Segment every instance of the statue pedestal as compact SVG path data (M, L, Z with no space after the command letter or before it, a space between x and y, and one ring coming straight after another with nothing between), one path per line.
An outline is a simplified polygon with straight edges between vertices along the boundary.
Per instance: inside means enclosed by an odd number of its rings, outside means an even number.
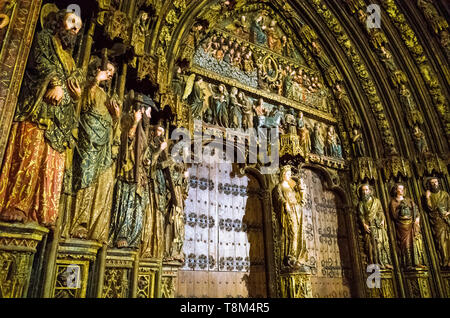
M431 298L432 296L430 283L428 269L413 269L415 270L404 271L404 275L406 282L405 286L407 297L412 298Z
M441 270L442 278L443 278L444 290L446 293L446 297L449 298L450 298L450 270Z
M394 286L394 280L393 271L390 269L382 269L384 270L380 270L381 277L380 286L379 288L375 287L373 288L369 288L366 283L366 287L367 291L367 296L371 298L394 298L398 297L396 294Z
M183 266L183 263L176 261L163 261L162 266L161 290L161 298L175 298L175 291L177 284L178 273L179 269Z
M288 273L283 273L280 275L281 285L281 298L312 298L311 273L299 272L290 272Z
M161 277L162 267L162 263L161 259L141 259L139 263L139 269L137 287L137 298L160 298Z
M28 288L30 280L34 257L38 243L42 240L43 236L49 232L49 230L36 224L32 223L24 224L0 222L0 298L23 298L27 297Z
M92 271L92 267L96 259L97 253L102 246L99 242L77 239L66 239L59 242L57 259L56 264L56 277L52 295L55 298L85 298L87 293L88 283L90 279L89 275Z
M138 253L136 250L122 249L109 249L107 252L106 263L102 296L104 298L130 298L134 297L133 286L134 288L134 271L136 264L136 258Z

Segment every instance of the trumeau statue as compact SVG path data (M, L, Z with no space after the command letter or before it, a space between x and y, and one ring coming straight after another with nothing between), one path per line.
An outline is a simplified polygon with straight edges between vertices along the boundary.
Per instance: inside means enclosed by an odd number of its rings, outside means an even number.
M425 268L425 261L422 234L421 233L420 215L416 204L411 199L404 197L404 193L405 189L403 184L397 184L392 188L391 193L392 199L390 203L390 212L395 223L398 248L399 249L402 266L407 270L418 268Z
M148 174L151 161L148 148L148 137L150 125L151 109L152 100L142 96L138 96L140 100L134 98L134 94L132 91L127 95L130 102L131 110L121 118L121 148L118 159L118 175L114 192L113 205L111 217L110 236L110 245L120 248L127 247L136 248L140 241L144 218L149 205Z
M373 191L370 185L366 184L362 184L359 189L358 218L361 223L366 254L367 256L367 264L379 264L381 268L388 268L393 269L390 253L389 241L387 233L387 226L381 202L379 199L373 196Z
M108 63L106 70L100 70L99 59L91 62L90 66L92 79L84 94L81 112L77 146L74 153L73 162L73 190L76 195L70 214L70 225L66 224L69 236L77 238L95 240L107 243L115 177L115 167L114 160L116 159L120 142L120 105L116 96L109 97L102 86L111 80L116 70L114 64Z
M277 210L280 227L281 241L281 250L282 264L285 270L290 271L303 271L307 270L305 266L308 256L305 237L303 227L303 220L304 220L302 207L303 203L303 192L305 189L302 179L298 184L292 178L291 166L283 166L281 170L279 183L274 190L274 202L277 202L278 209Z
M445 191L441 189L438 178L430 177L426 182L427 189L425 195L425 201L436 245L440 260L440 265L445 268L450 267L450 195Z
M73 131L76 127L74 102L81 97L81 74L76 68L76 64L70 53L74 46L82 23L80 18L76 14L61 10L48 19L42 30L35 37L28 62L25 78L20 93L0 176L0 220L5 221L35 221L44 226L53 227L57 218L66 157L66 150L74 145Z

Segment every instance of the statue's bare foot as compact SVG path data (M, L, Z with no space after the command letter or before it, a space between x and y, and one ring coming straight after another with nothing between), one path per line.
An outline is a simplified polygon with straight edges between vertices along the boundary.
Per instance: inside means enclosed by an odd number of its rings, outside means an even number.
M78 226L73 232L72 236L75 238L82 239L86 239L87 237L88 232L86 228L82 226Z
M120 248L124 248L128 246L128 245L127 241L122 239L123 240L119 240L117 243L117 247Z
M25 213L17 209L13 208L7 208L9 209L5 209L0 215L0 220L8 222L23 222L26 220Z
M393 269L393 266L389 264L387 264L384 266L388 269Z

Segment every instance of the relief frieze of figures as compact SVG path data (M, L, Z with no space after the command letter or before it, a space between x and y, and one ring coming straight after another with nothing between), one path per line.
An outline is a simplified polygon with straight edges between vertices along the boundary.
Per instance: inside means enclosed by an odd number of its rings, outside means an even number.
M283 153L284 134L290 141L291 136L295 136L298 152L303 156L314 154L320 157L328 157L338 159L343 159L343 153L342 144L335 127L305 116L302 111L283 106L261 97L252 97L243 90L222 83L214 84L212 80L208 81L201 76L191 74L186 83L182 81L173 85L183 85L184 93L183 97L189 106L191 115L193 120L201 120L206 124L224 128L245 129L256 128L259 134L261 128L277 128L281 135L281 153ZM289 141L285 143L290 149ZM177 89L180 93L183 89Z

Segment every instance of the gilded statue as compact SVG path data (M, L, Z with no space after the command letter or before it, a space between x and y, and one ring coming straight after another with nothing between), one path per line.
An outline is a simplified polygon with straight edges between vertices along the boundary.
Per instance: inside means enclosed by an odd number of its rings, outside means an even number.
M242 106L242 127L245 129L253 128L253 121L254 117L253 110L253 102L247 97L243 91L239 91L238 97L239 101Z
M389 206L390 212L395 223L397 243L400 254L401 264L407 270L411 270L417 268L425 268L425 260L423 242L421 230L420 217L419 211L417 206L410 198L406 198L404 194L405 189L403 184L396 184L391 191L392 198Z
M308 258L308 253L306 245L305 233L303 229L303 225L304 219L302 207L304 203L303 195L305 187L301 178L298 184L292 178L292 173L290 165L281 167L280 180L274 191L274 202L277 202L278 209L278 219L280 227L281 241L281 250L282 264L285 271L303 271L307 270L305 265Z
M66 150L75 144L73 133L77 126L75 115L75 103L81 96L81 72L76 68L76 64L70 53L74 47L82 22L79 16L65 10L61 10L48 19L43 29L36 35L29 57L24 81L21 88L0 176L0 217L1 221L16 222L34 221L53 229L57 218L66 158Z
M303 117L303 112L299 112L299 116L297 120L297 125L299 137L299 141L300 147L302 150L303 157L304 156L309 153L310 153L311 149L311 145L310 134L306 124Z
M352 141L353 152L356 158L357 157L364 157L366 156L366 152L364 144L363 137L361 132L358 128L354 128L353 130L353 134L351 139Z
M364 183L359 189L359 199L357 211L359 220L362 226L364 244L367 257L367 264L378 264L382 268L392 269L392 262L390 254L390 250L389 241L387 233L387 226L381 201L373 195L373 191L370 185Z
M102 70L99 59L94 59L90 66L90 82L83 97L78 136L78 140L73 159L73 191L76 195L70 210L69 224L67 224L63 235L83 239L95 240L103 243L107 243L115 177L115 162L120 142L120 104L116 96L109 96L104 87L110 82L116 70L115 66L111 63L107 63L106 70Z
M131 44L134 48L134 52L136 56L143 56L145 53L145 49L146 39L149 34L150 36L149 28L150 20L148 16L148 13L144 11L140 11L137 19L133 25L133 29L131 41Z
M432 177L426 181L427 189L425 195L426 209L427 209L437 249L440 261L440 265L444 268L450 268L450 195L442 189L438 178Z
M429 152L429 150L425 135L419 127L418 125L414 125L412 137L416 148L419 154L423 155Z
M148 147L150 162L148 178L149 185L150 205L146 212L146 216L141 249L141 256L144 258L162 258L164 251L164 223L171 198L171 194L169 188L170 184L167 180L169 176L164 172L168 168L170 163L166 152L167 144L164 133L164 128L160 126L153 126L149 133L148 142Z
M140 242L144 217L149 204L148 176L151 159L149 154L148 145L152 100L146 96L139 95L135 97L133 91L129 91L127 98L127 103L130 109L121 119L121 145L118 160L117 178L114 191L109 238L109 244L115 247L122 248L137 248Z
M189 172L183 163L177 163L170 169L170 173L172 181L172 195L169 204L169 212L167 215L165 225L165 250L164 255L166 260L177 260L183 262L185 257L184 258L183 247L185 234L184 203L187 197L189 184Z

